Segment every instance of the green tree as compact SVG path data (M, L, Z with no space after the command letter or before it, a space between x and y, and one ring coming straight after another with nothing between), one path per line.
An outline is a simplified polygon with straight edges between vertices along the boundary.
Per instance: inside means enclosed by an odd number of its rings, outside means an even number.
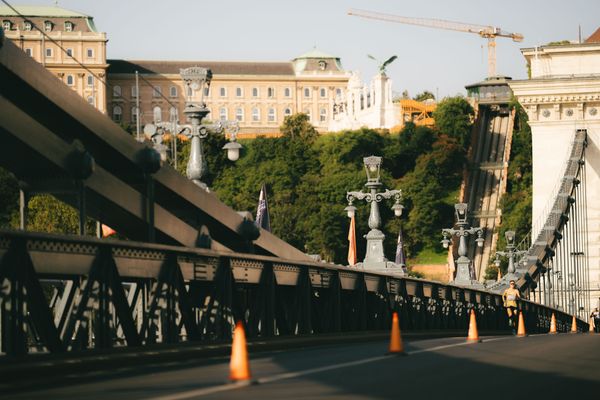
M460 96L446 98L438 103L436 109L433 113L436 129L440 132L445 134L455 139L465 150L468 148L472 125L474 117L474 111L472 107L464 97Z
M0 167L0 226L5 228L12 227L11 224L12 215L18 212L19 192L18 182L13 175Z
M416 95L413 99L420 102L431 99L434 100L435 100L435 95L431 92L426 90Z

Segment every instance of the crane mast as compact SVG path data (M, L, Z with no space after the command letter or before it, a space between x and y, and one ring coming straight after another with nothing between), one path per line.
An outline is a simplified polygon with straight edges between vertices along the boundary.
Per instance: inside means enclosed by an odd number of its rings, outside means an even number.
M524 38L522 34L506 32L499 28L487 25L477 25L439 19L423 18L414 18L369 11L356 9L349 9L348 15L371 19L433 28L457 31L476 34L483 38L487 39L488 47L488 77L496 76L496 48L495 37L505 37L510 38L516 42L521 42Z

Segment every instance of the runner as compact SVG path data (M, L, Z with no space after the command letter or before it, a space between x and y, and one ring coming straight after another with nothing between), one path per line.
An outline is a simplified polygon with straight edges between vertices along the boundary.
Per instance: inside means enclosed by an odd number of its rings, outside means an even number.
M514 330L516 330L518 313L517 308L517 299L521 298L519 290L516 288L516 284L514 280L509 281L510 287L505 290L503 294L504 307L506 308L509 320L509 326Z

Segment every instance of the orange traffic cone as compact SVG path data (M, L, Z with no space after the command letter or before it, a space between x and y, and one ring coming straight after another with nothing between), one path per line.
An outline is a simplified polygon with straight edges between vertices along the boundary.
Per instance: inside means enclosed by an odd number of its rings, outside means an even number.
M523 337L527 336L525 327L523 315L522 311L519 312L518 326L517 337Z
M574 314L572 320L572 324L571 328L570 333L576 333L578 332L577 327L577 322L576 317Z
M229 379L233 381L246 381L251 379L251 375L249 366L245 333L242 322L238 321L235 328L232 346L232 350L230 364L230 374Z
M397 312L393 312L391 334L388 354L405 355L403 344L402 342L400 329L398 316Z
M557 326L555 314L553 311L550 324L550 329L549 334L557 334Z
M475 312L472 308L470 314L470 320L468 333L467 342L481 342L480 338L479 338L476 320Z
M589 324L589 331L587 332L592 333L594 333L595 332L594 327L594 318L590 317Z

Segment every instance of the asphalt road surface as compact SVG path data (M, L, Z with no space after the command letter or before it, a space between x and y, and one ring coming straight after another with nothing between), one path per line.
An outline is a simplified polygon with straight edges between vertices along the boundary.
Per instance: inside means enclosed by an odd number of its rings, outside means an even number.
M72 376L69 384L61 384L59 380L44 387L32 385L31 390L1 394L2 399L108 399L112 400L125 399L179 400L190 399L406 399L467 399L471 398L492 399L565 399L600 398L600 334L561 334L557 335L533 335L525 338L507 337L485 337L482 343L466 344L464 338L454 338L423 340L405 343L408 356L403 357L386 355L387 343L382 341L279 351L251 355L251 369L255 383L232 384L228 382L228 358L220 357L207 360L131 367ZM73 378L82 382L73 384Z

